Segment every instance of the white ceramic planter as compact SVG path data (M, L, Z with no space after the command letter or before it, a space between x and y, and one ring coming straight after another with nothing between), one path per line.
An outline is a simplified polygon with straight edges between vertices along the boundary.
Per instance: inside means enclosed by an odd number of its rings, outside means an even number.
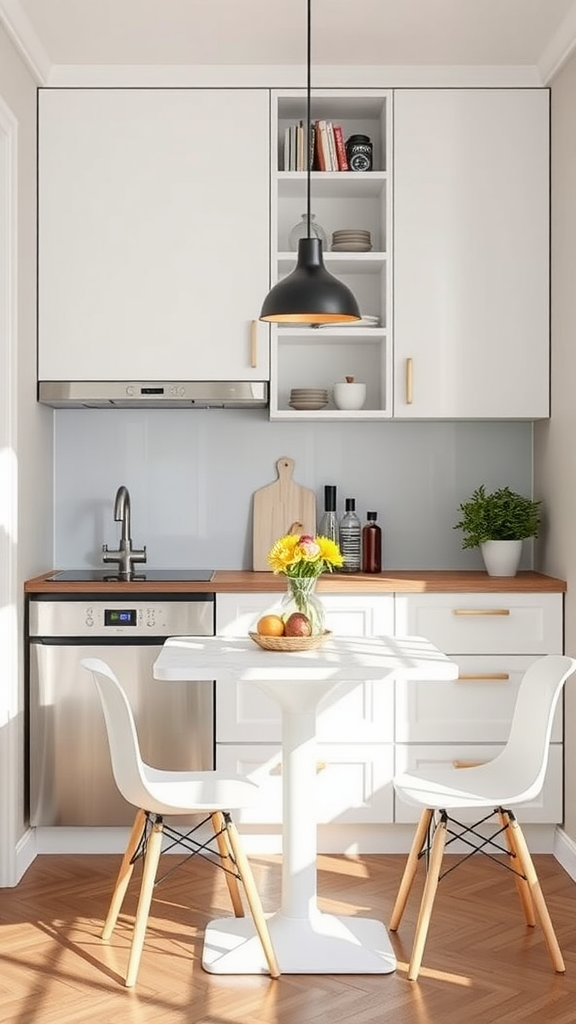
M480 545L487 573L492 576L516 576L522 552L522 540L490 540Z

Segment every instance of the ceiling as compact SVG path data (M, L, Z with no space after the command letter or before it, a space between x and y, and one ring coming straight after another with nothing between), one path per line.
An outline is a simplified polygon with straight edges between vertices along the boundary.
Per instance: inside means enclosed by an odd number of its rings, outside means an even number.
M231 65L301 66L305 60L306 0L0 0L0 20L42 83L48 84L55 69L103 66L191 67ZM452 66L535 68L544 83L570 53L576 38L576 0L312 0L312 65L389 67Z

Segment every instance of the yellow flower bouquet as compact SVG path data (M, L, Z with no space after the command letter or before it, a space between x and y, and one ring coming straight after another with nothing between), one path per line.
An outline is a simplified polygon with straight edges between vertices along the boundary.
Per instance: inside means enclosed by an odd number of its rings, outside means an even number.
M327 537L319 536L288 534L276 541L268 554L268 561L274 574L283 574L290 578L315 578L327 571L331 572L343 565L343 558L338 545Z
M343 559L338 544L326 537L292 533L284 536L274 543L268 554L268 561L274 573L287 578L287 591L278 607L259 621L257 632L292 638L312 637L324 634L324 607L314 592L317 579L323 572L331 572L343 565Z

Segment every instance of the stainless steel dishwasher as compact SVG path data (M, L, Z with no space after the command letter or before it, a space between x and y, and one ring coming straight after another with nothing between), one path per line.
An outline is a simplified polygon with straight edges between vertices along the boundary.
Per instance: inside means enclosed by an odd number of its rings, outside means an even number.
M88 594L35 594L28 603L28 675L30 824L38 826L114 826L128 824L133 820L134 809L123 800L114 783L102 710L93 680L79 663L86 656L100 657L110 664L126 691L135 716L143 757L152 766L173 769L194 770L214 768L214 681L166 684L153 680L152 665L165 639L171 635L214 635L215 601L214 593L137 594L138 600L114 592L93 597Z

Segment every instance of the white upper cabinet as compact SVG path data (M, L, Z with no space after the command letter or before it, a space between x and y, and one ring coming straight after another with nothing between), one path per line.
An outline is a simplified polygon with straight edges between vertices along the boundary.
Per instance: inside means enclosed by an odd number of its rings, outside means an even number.
M549 91L542 89L401 89L394 92L394 418L540 418L549 416Z
M269 284L270 223L269 202L269 92L262 89L40 89L39 106L39 379L44 380L261 380L269 378L269 327L256 321Z

